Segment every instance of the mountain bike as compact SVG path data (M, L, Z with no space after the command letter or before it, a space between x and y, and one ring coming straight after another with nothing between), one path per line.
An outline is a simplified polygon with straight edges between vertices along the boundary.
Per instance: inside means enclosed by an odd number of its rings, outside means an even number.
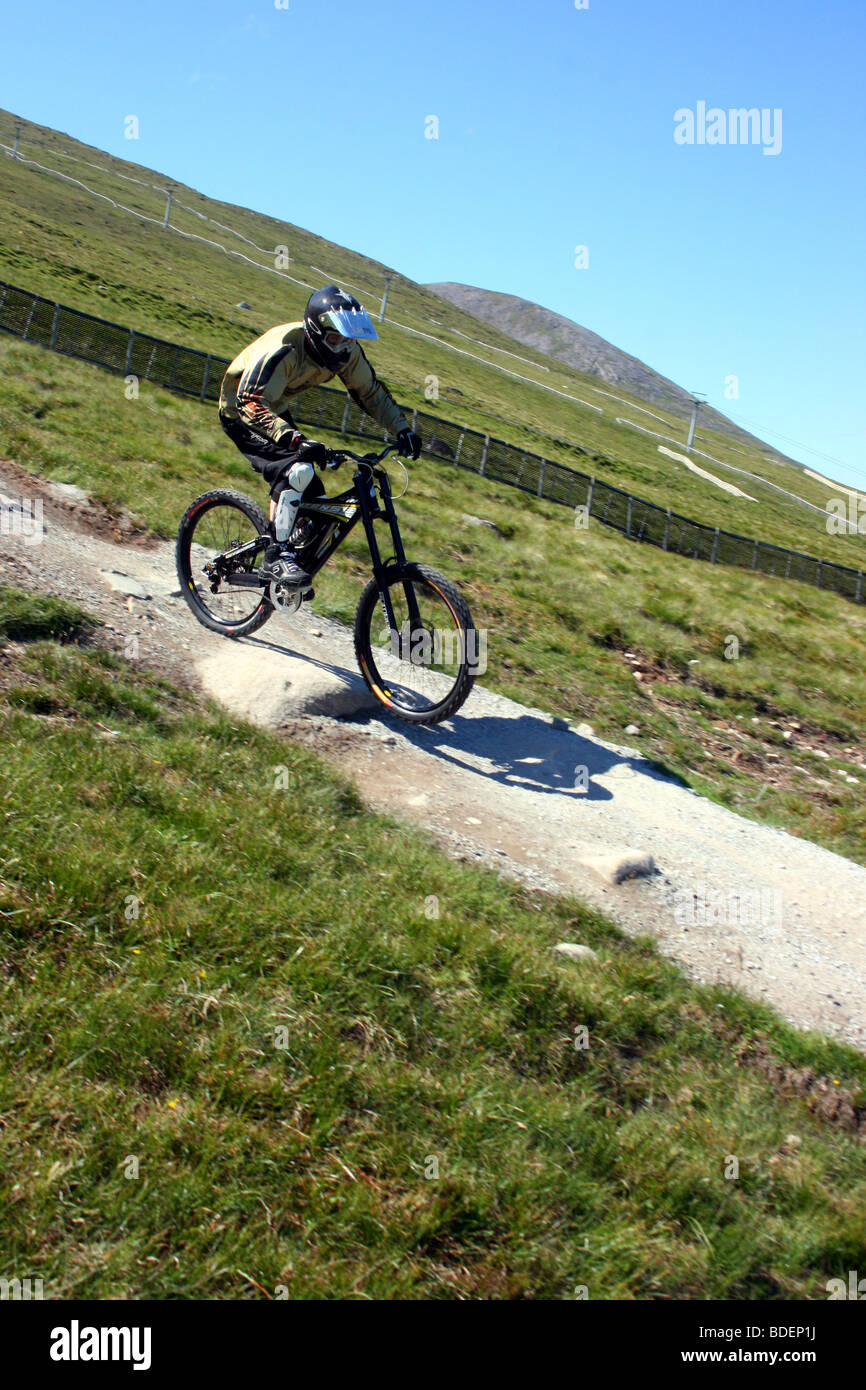
M291 540L299 565L314 578L360 520L371 552L372 576L359 600L354 623L354 647L361 673L371 692L390 713L415 724L433 725L451 716L466 701L478 672L479 659L476 630L466 601L458 588L434 568L406 561L388 472L380 464L396 446L390 443L379 453L359 455L347 450L331 451L321 468L333 470L349 459L356 464L351 487L336 495L311 496L301 500L293 535L302 534L298 544ZM297 611L305 595L262 570L263 554L274 538L268 519L255 501L234 490L217 489L193 500L180 522L176 547L176 562L181 591L196 619L209 629L235 639L257 632L276 609L289 613ZM389 526L393 553L383 560L374 525L380 519Z

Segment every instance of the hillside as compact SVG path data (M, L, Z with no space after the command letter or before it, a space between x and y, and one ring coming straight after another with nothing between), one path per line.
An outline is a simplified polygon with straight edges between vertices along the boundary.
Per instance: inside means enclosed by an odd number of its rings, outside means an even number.
M466 836L443 853L417 824L430 786L377 717L365 753L370 781L400 780L400 813L376 814L343 763L317 755L362 725L309 717L290 735L245 723L215 679L209 701L196 684L202 634L174 588L170 539L193 496L223 485L266 499L266 490L218 428L212 407L145 382L130 397L120 376L0 334L0 519L6 524L16 495L47 500L45 537L0 547L0 802L0 1087L3 1268L43 1278L46 1299L824 1300L829 1280L866 1266L866 1057L832 1036L796 1029L754 993L754 957L709 921L696 930L730 953L743 990L708 972L696 984L653 939L641 882L618 886L639 920L632 936L584 899L468 861L469 821L455 796L447 807ZM637 546L601 524L578 529L569 510L426 456L413 465L398 508L407 553L457 580L488 637L484 685L538 716L506 730L466 703L499 831L509 786L534 781L545 803L567 803L578 764L557 765L547 742L581 721L743 817L732 857L744 857L760 820L866 864L866 691L862 676L866 610L820 589ZM313 279L343 278L374 306L386 267L298 228L177 188L168 230L158 174L28 125L20 161L0 153L0 276L93 313L226 355L262 327L298 313ZM706 446L775 482L750 484L759 504L729 495L659 455L656 441L581 403L599 379L528 347L400 277L373 357L401 399L581 467L574 443L591 448L598 473L700 517L843 560L866 553L866 539L829 536L805 505L780 492L793 470L715 432ZM350 623L370 562L357 530L318 577L310 624ZM122 597L105 577L158 550L168 555L167 581L146 600ZM426 756L460 773L465 748L448 724L416 733ZM241 646L220 642L228 660L279 657L277 625ZM829 876L807 875L817 914L830 892L842 917L847 899ZM575 850L545 808L540 830L563 859ZM261 247L291 245L290 279L276 275ZM319 629L321 664L340 681L344 665ZM661 408L652 428L682 436L682 420ZM819 507L827 484L796 476L806 498ZM623 759L601 795L636 774ZM566 941L592 950L575 960L552 949ZM764 942L771 970L779 969L771 926ZM74 169L72 184L34 166Z
M692 409L692 394L638 359L567 317L517 296L453 282L431 283L426 287L487 324L503 331L519 343L562 361L582 373L594 376L609 385L628 392L648 403L666 408L673 415L689 420ZM712 429L784 461L786 457L709 406L702 406L700 413L702 432Z
M766 1008L726 989L694 987L645 940L629 941L583 904L513 887L491 872L451 862L407 826L363 810L354 789L306 750L235 720L113 654L72 606L0 588L0 720L7 782L0 870L2 1190L4 1267L40 1276L48 1298L824 1299L828 1279L862 1265L866 1154L856 1128L866 1086L865 1058L825 1039L795 1033ZM597 953L577 967L550 948L577 939ZM274 765L285 767L293 793L274 788ZM736 1181L725 1164L738 1154Z
M682 416L623 391L613 402L598 394L598 378L526 346L366 255L335 245L307 230L246 209L220 203L140 165L115 158L53 130L25 122L17 160L0 154L0 277L87 312L199 349L229 356L267 325L300 316L310 288L334 278L354 289L376 312L388 273L393 275L386 316L372 358L407 409L419 407L586 472L588 463L598 477L696 520L859 568L866 560L866 536L828 535L824 524L828 485L770 457L764 445L747 445L712 429L700 434L701 447L718 463L697 460L710 473L749 480L743 487L759 504L730 494L659 452L659 444L681 446L686 434ZM0 110L0 145L11 151L14 116ZM174 190L169 228L163 227L168 183ZM276 269L276 247L288 247L289 263Z

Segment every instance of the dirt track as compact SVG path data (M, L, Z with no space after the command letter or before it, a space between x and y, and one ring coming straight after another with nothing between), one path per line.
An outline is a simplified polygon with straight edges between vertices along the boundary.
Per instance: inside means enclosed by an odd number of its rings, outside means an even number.
M71 597L100 617L120 654L135 636L139 661L206 690L230 709L309 743L351 775L370 804L424 825L448 851L472 861L489 863L537 888L575 893L613 915L628 932L654 935L663 951L700 980L730 982L775 1005L793 1024L820 1029L866 1050L866 869L801 839L745 820L658 774L638 752L583 735L539 710L526 708L477 686L464 708L451 720L431 731L383 721L356 669L350 633L306 608L292 619L277 615L252 639L233 643L201 629L178 594L172 545L126 538L96 509L43 483L44 533L39 543L24 535L0 534L0 581ZM650 853L658 873L611 887L590 862L626 851ZM0 493L8 503L38 495L34 481L8 463L0 465ZM129 597L110 588L108 572L121 571L149 597ZM578 768L587 769L587 791L575 787Z

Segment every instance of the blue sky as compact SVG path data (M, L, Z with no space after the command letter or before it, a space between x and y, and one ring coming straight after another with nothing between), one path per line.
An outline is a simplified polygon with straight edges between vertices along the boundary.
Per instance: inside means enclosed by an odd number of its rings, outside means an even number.
M866 273L866 156L866 4L861 0L594 0L579 10L573 0L429 0L399 5L380 0L270 0L151 0L145 5L43 1L37 11L8 7L3 21L2 104L18 114L175 177L213 196L283 217L394 266L418 281L456 280L524 296L575 319L710 401L798 459L846 483L866 483ZM674 114L706 107L782 110L780 153L765 155L760 144L677 144ZM139 116L140 140L124 140L124 116ZM588 247L588 269L573 266L578 245ZM425 121L438 117L438 139L425 139ZM739 399L725 398L726 380L738 378Z

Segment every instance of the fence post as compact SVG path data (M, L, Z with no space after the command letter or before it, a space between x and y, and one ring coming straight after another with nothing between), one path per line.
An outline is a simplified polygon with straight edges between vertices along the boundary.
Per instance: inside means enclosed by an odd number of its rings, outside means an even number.
M344 437L346 435L351 402L351 398L347 396L342 418L341 427L341 433Z
M537 494L539 498L543 498L543 494L546 466L546 460L542 459L540 468L538 490Z
M181 348L178 346L176 349L171 374L166 388L170 390L173 389L174 382L179 362Z
M717 527L714 532L714 538L711 559L711 563L715 564L717 560L720 536L720 529Z
M465 431L462 431L458 441L454 459L455 464L459 462L460 455L465 437Z
M417 408L413 410L412 423L411 427L413 432L417 432L417 424L418 412Z
M633 498L632 495L628 495L627 504L626 533L626 537L631 539L632 535Z
M822 579L822 569L823 561L818 558L816 570L816 586L820 588L822 585L821 581Z
M479 470L479 475L484 475L489 452L490 438L489 434L486 433Z
M135 334L134 329L130 329L125 363L124 368L124 375L130 375Z
M663 542L663 550L667 551L669 544L671 521L671 510L668 506L666 510L666 514L664 535Z
M861 601L862 589L862 580L863 574L862 570L858 570L858 575L855 596L855 601L859 603Z
M788 551L787 556L785 575L786 579L790 577L790 571L792 556L792 552Z
M60 303L55 303L50 344L50 350L55 350L59 323L60 309Z
M203 403L206 399L206 395L209 379L211 360L211 353L207 354L203 377L203 381L200 398Z
M37 301L37 297L33 296L32 300L30 310L22 337L26 340L34 314Z
M753 553L751 567L753 570L757 570L758 547L759 543L757 539L755 539L753 547Z
M586 501L587 513L587 519L592 515L592 507L594 488L596 480L594 475L590 477L590 478Z

